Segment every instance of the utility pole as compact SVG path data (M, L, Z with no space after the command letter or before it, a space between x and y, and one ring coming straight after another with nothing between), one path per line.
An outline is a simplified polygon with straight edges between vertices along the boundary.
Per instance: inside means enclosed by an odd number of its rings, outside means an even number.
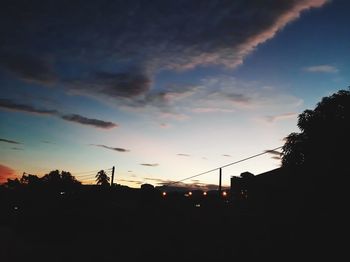
M219 197L221 197L222 193L222 168L220 168L219 171L219 187L218 194L219 192Z
M113 186L114 178L115 167L113 165L112 170L111 182L111 186Z

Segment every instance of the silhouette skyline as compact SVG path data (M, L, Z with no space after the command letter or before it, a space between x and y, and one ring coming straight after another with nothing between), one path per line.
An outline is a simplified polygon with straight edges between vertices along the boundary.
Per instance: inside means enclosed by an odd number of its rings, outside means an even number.
M148 260L153 257L172 257L178 259L237 259L249 261L260 259L267 260L294 259L319 259L324 258L337 259L344 256L345 251L342 234L346 225L345 212L347 204L347 154L334 154L339 150L343 153L350 147L349 131L350 107L350 90L342 90L323 98L314 108L305 110L298 117L298 127L300 131L288 135L281 150L282 166L257 175L247 171L237 176L231 176L229 189L221 187L222 169L265 154L276 154L278 147L165 185L156 187L150 184L142 184L138 189L114 183L115 167L111 168L111 180L105 170L99 170L94 177L97 185L83 185L70 172L54 170L41 177L26 173L19 179L9 179L0 188L0 250L3 261L41 260L54 259L58 261L111 261L134 258ZM171 186L218 170L220 175L219 186L213 190L191 189ZM94 247L94 252L80 252L86 246Z
M342 0L201 1L189 0L166 1L162 0L38 1L2 0L0 11L0 262L35 261L148 261L152 260L271 261L338 261L345 256L347 188L350 106L350 70L349 47L350 1Z

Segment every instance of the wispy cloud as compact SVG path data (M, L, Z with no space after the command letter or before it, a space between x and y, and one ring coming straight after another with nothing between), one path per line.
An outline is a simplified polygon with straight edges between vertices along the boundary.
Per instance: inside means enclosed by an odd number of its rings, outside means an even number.
M170 125L166 123L162 123L161 122L160 127L164 129L170 128Z
M37 108L31 105L25 104L17 103L9 99L0 99L0 108L6 109L12 111L18 111L35 114L50 115L54 115L58 114L58 111L56 110L43 109Z
M130 150L128 149L116 147L112 147L104 145L98 144L91 144L89 145L103 148L119 152L130 152Z
M40 142L43 142L41 143L50 144L57 144L55 143L50 141L44 140Z
M190 154L178 153L177 156L179 156L190 157L191 155Z
M260 83L256 81L243 81L235 77L224 75L218 75L214 77L207 77L202 79L201 82L202 87L199 91L197 95L196 107L192 108L191 111L197 113L209 113L213 112L218 113L235 113L237 114L242 111L250 111L262 108L277 108L281 106L294 108L299 106L303 103L301 99L288 94L282 91L272 87L266 88L262 88Z
M16 150L20 151L24 149L23 148L13 147L12 146L11 150Z
M62 115L61 118L67 121L74 122L79 124L91 126L104 129L110 129L118 126L117 125L117 124L110 122L108 122L101 120L89 118L76 114L70 114L68 115Z
M171 119L180 121L183 120L189 119L189 116L185 114L181 113L171 112L161 112L159 116L162 119Z
M142 185L142 181L137 180L125 179L118 179L119 181L124 182L136 184L140 185L141 183Z
M161 183L165 181L164 179L155 178L149 177L144 177L145 180L157 182Z
M26 104L17 103L11 100L7 99L0 99L0 108L12 111L18 111L32 114L45 115L49 115L53 116L58 117L66 121L73 122L83 125L93 126L93 127L105 129L109 129L119 126L112 122L96 119L90 118L77 114L63 114L56 110L50 109L46 109L38 108L34 106Z
M274 122L282 120L294 118L296 119L298 115L297 113L289 112L291 113L286 113L278 115L272 116L267 116L266 115L265 120L269 122Z
M139 165L151 167L156 167L160 165L157 163L142 163Z
M0 138L0 142L3 142L13 144L21 144L23 143L14 140L10 140L2 138Z
M314 66L305 67L304 70L304 71L314 73L337 73L339 71L335 66L329 65L316 65Z
M200 108L196 108L192 109L192 112L197 113L231 113L237 111L233 109L220 108L216 107L198 107Z
M227 154L223 154L222 156L227 157L232 157L232 156Z

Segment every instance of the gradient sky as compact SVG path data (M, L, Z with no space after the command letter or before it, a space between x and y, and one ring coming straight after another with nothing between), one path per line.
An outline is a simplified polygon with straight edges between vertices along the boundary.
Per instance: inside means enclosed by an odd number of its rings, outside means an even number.
M151 1L13 1L2 1L0 13L0 182L9 177L21 176L23 172L41 175L55 169L70 171L80 179L91 178L99 170L116 166L116 183L138 188L143 182L159 185L165 182L174 181L283 145L283 138L297 130L297 115L307 108L312 109L320 99L348 86L350 69L350 2L345 0L322 0L214 1L165 0ZM247 171L257 174L279 167L280 161L275 153L266 155L223 169L223 183L228 186L230 176ZM218 173L210 173L185 182L218 184Z

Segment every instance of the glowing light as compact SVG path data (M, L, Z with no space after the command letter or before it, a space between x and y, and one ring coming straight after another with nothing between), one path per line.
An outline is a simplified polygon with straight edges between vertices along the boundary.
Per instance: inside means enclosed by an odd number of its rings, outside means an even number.
M162 196L164 196L164 197L168 194L166 192L162 192Z
M200 204L196 204L195 206L196 208L200 208L202 206Z
M206 196L207 194L207 192L203 192L203 195Z
M222 196L226 197L227 196L227 192L225 191L223 191L222 194Z
M191 191L187 194L190 196L192 196L192 192Z

